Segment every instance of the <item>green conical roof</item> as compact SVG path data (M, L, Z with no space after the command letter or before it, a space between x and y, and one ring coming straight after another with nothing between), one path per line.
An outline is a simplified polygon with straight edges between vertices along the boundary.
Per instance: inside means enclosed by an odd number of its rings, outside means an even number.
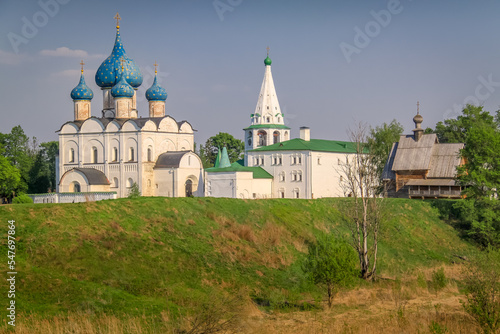
M221 160L220 158L219 168L226 168L231 166L231 165L228 154L227 149L225 146L222 151Z
M218 151L214 165L215 168L219 168L221 156L221 151L219 147L218 150Z

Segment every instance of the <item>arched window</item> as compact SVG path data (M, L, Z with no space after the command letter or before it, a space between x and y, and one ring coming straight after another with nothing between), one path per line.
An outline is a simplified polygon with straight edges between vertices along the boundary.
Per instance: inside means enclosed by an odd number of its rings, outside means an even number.
M188 179L185 184L185 196L188 197L193 197L193 181L189 179Z
M285 131L284 138L285 141L287 141L289 137L288 135L288 131Z
M280 142L280 135L279 131L274 131L273 136L273 143L275 144Z
M300 198L300 192L298 188L295 188L294 191L294 198Z
M77 181L73 181L75 182L72 182L72 189L69 190L72 190L74 192L81 192L81 188L79 183Z
M112 161L115 162L118 160L118 150L115 146L113 149Z
M131 188L134 182L132 178L128 178L126 185L127 188Z
M129 152L129 161L135 161L135 155L134 148L132 147L130 147Z
M118 188L119 185L118 178L114 177L116 178L113 178L113 186L114 188Z
M267 140L267 135L266 131L262 130L261 129L258 133L259 142L258 143L259 146L266 146Z
M98 152L96 147L92 147L92 160L91 158L92 163L97 163L98 161Z
M285 182L285 175L286 175L284 171L280 173L279 176L279 181L281 182Z
M270 123L271 121L270 117L267 117L266 119L267 123Z
M69 162L71 163L75 162L75 152L73 148L70 148L69 155Z
M152 148L150 147L148 147L147 152L147 161L150 162L152 161Z
M285 198L285 190L284 188L280 188L279 191L279 198Z

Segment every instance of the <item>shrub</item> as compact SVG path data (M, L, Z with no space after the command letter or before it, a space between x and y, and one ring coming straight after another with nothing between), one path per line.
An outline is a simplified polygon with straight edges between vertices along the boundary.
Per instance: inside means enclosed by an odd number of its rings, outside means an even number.
M140 192L138 184L135 182L134 182L129 190L128 197L129 198L137 198L141 196L141 192Z
M33 200L29 196L25 194L22 194L18 196L13 198L12 203L15 204L32 203L33 203Z
M441 268L436 271L433 271L431 284L433 289L436 293L442 289L447 285L447 280L446 276L444 272L444 268Z
M307 258L303 264L302 269L311 281L315 284L325 286L327 290L329 307L332 306L334 296L341 287L345 287L351 284L355 279L357 271L357 257L352 247L343 241L334 238L330 236L321 238L315 243L309 246Z
M465 268L465 286L466 300L462 303L465 310L477 323L482 329L484 334L495 333L500 329L500 251L489 248L474 258Z

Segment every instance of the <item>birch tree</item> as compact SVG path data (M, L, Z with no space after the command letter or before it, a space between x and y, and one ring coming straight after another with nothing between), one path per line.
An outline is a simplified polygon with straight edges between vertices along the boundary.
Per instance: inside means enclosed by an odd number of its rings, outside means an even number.
M372 151L369 143L373 141L367 136L368 130L366 124L358 123L354 129L349 130L349 139L353 146L354 153L347 154L345 161L340 164L341 183L345 196L352 197L342 203L340 211L351 232L351 243L358 255L360 267L360 277L364 279L375 279L377 267L378 239L380 225L382 218L382 198L376 198L380 180Z

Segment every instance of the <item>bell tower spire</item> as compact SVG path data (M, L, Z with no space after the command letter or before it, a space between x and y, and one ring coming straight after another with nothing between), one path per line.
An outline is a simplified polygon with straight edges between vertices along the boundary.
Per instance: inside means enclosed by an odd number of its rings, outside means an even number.
M249 127L245 129L245 150L251 150L263 146L275 144L284 141L289 140L290 132L289 128L284 124L284 115L281 110L275 88L271 68L272 61L269 56L269 47L266 47L267 55L264 61L265 71L256 107L254 113L250 115L251 119L251 123Z

